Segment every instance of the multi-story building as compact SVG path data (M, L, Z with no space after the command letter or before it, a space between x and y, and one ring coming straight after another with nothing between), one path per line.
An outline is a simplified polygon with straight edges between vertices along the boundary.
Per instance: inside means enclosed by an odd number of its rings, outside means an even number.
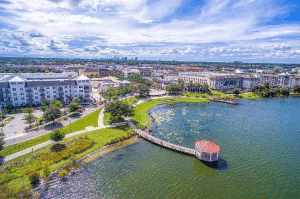
M92 74L95 77L105 77L110 76L108 75L112 72L111 71L105 68L92 68L90 69L80 69L79 71L79 75L91 76Z
M265 74L259 74L261 75L253 74L242 74L224 73L220 73L204 72L202 73L180 73L180 77L185 83L189 83L191 81L194 83L198 83L201 85L207 84L211 88L218 90L222 90L238 88L243 89L250 89L257 85L262 85L268 81L271 87L280 87L293 88L296 84L300 84L300 76L292 76L285 73L277 75Z
M49 79L43 78L37 79L27 78L23 77L26 75L13 74L15 75L4 75L0 76L0 103L2 107L6 105L18 106L33 105L37 105L42 103L42 100L47 99L51 101L55 99L58 99L63 102L68 102L70 97L74 98L83 97L86 101L91 99L90 91L91 93L90 81L88 77L84 76L78 76L74 78L67 79L53 78Z

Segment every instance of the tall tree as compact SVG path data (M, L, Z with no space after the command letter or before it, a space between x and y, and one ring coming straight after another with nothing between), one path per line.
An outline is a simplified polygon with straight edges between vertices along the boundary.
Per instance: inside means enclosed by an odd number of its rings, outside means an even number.
M203 88L205 91L206 92L207 92L209 87L206 83L205 85L204 83Z
M182 90L178 84L172 83L170 84L169 85L165 87L165 90L169 92L171 94L178 94Z
M34 110L34 108L30 107L32 108L24 108L22 112L25 113L29 114L30 116Z
M112 118L119 118L123 116L133 116L134 114L133 107L127 103L122 101L117 100L117 101L112 102L106 105L105 108L105 112L106 112L110 113Z
M293 88L293 90L295 93L299 93L300 91L300 87L297 83Z
M239 96L240 92L236 87L232 92L232 94L234 94L237 98Z
M44 116L43 116L46 121L52 121L54 125L55 118L56 120L59 116L60 118L60 111L58 107L51 105L45 112Z
M264 86L266 89L270 89L269 82L266 82L265 81Z
M137 86L137 90L139 94L139 97L142 98L149 96L149 93L150 91L146 85L142 83L139 83Z
M46 99L42 100L42 103L46 105L47 107L50 103L50 101Z
M50 139L53 141L58 143L59 142L64 139L64 135L60 130L56 129L50 134Z
M75 103L70 103L68 107L69 107L69 112L74 112L74 113L82 108L83 107Z
M62 105L60 101L56 99L52 101L51 101L50 105L53 105L60 108Z
M47 106L41 106L40 109L41 111L45 113L45 112L47 108Z

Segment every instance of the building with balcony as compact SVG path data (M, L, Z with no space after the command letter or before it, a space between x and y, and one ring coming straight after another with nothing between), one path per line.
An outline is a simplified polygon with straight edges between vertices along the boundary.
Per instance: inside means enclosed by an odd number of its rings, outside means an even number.
M75 78L70 79L68 78L62 79L60 75L56 80L53 75L52 78L40 78L36 79L28 78L24 78L24 75L14 74L9 75L4 75L0 76L0 109L7 105L17 106L34 105L42 104L42 100L46 99L50 101L57 99L63 102L68 102L71 95L72 99L81 97L86 100L91 100L90 94L91 90L90 83L90 79L85 76L75 76Z

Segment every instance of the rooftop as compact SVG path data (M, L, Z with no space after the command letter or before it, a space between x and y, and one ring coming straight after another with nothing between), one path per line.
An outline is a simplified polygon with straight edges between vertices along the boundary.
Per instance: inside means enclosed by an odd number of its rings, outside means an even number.
M198 140L195 144L195 147L199 150L206 152L211 153L219 152L220 151L220 147L216 144L215 143L203 140L199 141Z

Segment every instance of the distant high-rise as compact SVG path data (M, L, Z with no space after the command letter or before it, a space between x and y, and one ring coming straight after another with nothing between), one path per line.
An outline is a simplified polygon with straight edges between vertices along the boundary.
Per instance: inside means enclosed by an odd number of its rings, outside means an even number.
M127 57L125 57L124 60L127 61Z
M138 57L135 57L135 61L139 60L138 59Z

